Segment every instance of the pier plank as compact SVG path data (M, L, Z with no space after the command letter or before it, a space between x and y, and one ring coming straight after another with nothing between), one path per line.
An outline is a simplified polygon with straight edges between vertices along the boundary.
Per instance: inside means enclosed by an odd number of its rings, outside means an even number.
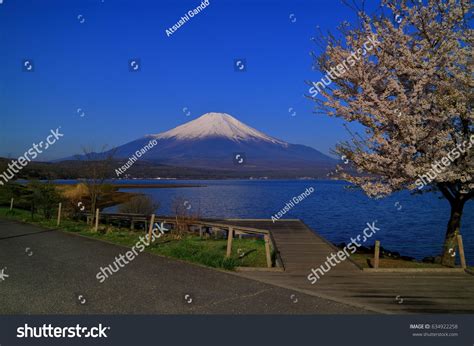
M282 259L285 268L284 272L243 272L238 274L246 277L282 287L297 289L301 291L356 306L362 306L372 311L390 313L474 313L474 276L464 272L416 273L385 272L373 273L360 270L352 261L346 260L338 264L318 280L314 285L306 278L312 268L318 267L326 261L326 257L337 251L335 247L299 220L279 220L274 223L270 220L220 220L218 222L269 230Z

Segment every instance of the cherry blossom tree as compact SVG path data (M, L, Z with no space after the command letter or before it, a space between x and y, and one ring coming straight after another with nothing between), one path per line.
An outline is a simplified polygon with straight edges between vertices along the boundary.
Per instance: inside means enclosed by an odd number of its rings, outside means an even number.
M319 35L315 41L323 51L314 55L314 69L325 75L321 80L310 82L312 99L316 105L316 112L356 123L349 132L351 139L337 145L335 151L349 160L353 169L345 169L342 165L338 167L340 177L360 187L371 197L379 198L400 190L410 190L420 193L439 191L450 203L451 213L447 227L443 249L442 264L453 266L455 261L448 249L456 248L456 236L460 234L463 209L466 202L474 197L473 187L474 164L472 147L474 143L473 116L473 30L467 25L472 18L472 6L469 0L384 0L377 12L370 14L361 6L356 6L357 23L352 25L345 22L338 27L338 34Z

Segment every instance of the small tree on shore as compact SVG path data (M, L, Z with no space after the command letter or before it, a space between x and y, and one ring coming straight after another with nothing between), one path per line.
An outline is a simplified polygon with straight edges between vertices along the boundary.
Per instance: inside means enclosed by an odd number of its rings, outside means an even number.
M43 216L48 220L52 219L53 214L56 209L58 204L61 200L60 195L56 189L56 186L50 181L46 182L42 182L35 180L28 183L28 189L31 193L25 197L30 200L32 220L36 211L40 210L43 212Z
M130 200L120 205L118 209L120 213L128 213L141 214L150 215L155 213L158 208L159 208L160 204L153 201L151 197L147 195L140 195L130 199Z
M330 70L332 79L326 83L313 83L313 98L318 112L360 124L366 132L361 134L351 131L352 139L337 146L336 152L346 157L356 169L356 173L340 168L342 178L360 187L371 197L382 197L397 191L407 189L420 192L439 191L450 202L451 214L447 227L443 249L442 264L454 266L454 258L448 250L456 247L456 236L460 234L462 213L465 203L474 197L474 160L471 148L473 141L473 81L472 77L473 57L473 30L467 25L472 18L472 6L469 0L430 0L426 1L386 0L381 3L381 14L367 15L362 8L357 8L358 23L355 27L344 22L340 27L340 36L320 36L317 41L323 48L322 54L315 56L315 68L325 75ZM374 48L369 52L364 45L369 38L377 42ZM314 95L317 87L320 96Z
M107 146L104 146L100 154L95 152L89 148L83 148L84 157L79 157L79 160L84 160L85 165L84 182L86 184L90 202L90 211L92 215L91 222L92 224L94 222L95 212L99 200L104 190L104 181L112 176L115 149L106 151Z
M9 181L0 187L0 205L10 206L11 198L13 198L18 202L18 201L25 193L25 187L22 185L15 182Z
M176 196L172 201L171 208L175 216L176 224L176 237L181 238L183 234L189 231L188 227L192 222L201 218L199 210L194 210L190 202L184 198L180 196Z

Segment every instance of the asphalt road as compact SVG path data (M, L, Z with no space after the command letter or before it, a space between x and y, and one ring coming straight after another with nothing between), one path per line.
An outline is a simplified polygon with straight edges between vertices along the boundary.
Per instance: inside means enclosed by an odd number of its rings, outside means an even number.
M130 263L101 283L95 278L100 268L112 263L119 254L125 254L127 248L56 230L47 230L34 226L0 219L0 271L7 275L0 279L0 314L361 314L367 311L343 304L266 284L224 272L150 254L142 253Z

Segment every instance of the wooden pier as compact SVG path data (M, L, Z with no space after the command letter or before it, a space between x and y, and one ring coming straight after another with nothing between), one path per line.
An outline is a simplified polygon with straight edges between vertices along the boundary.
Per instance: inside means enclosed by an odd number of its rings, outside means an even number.
M474 276L458 269L448 270L441 272L377 272L363 271L349 260L339 263L323 276L314 285L306 278L313 268L318 267L326 261L326 257L337 251L334 246L298 220L282 220L274 223L270 220L225 220L243 226L249 225L269 230L282 259L285 268L285 272L243 272L238 275L286 288L298 290L305 293L314 295L381 313L474 313Z
M225 232L228 240L227 257L232 246L232 238L240 234L248 234L265 238L268 266L279 266L281 270L245 271L237 274L251 279L321 297L380 313L474 313L474 276L459 269L425 272L414 272L410 269L405 272L369 271L362 270L348 258L332 268L313 284L307 278L312 268L316 268L323 264L332 253L336 253L338 249L299 220L282 220L276 221L257 219L201 219L189 221L187 226L198 227L202 236L202 226L214 233ZM168 217L156 216L155 220L173 223L175 219ZM101 218L117 219L124 219L123 215L102 215ZM148 222L145 216L133 215L135 222ZM269 259L270 248L275 251L276 263L271 263Z

